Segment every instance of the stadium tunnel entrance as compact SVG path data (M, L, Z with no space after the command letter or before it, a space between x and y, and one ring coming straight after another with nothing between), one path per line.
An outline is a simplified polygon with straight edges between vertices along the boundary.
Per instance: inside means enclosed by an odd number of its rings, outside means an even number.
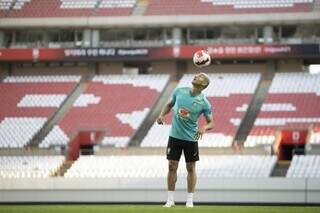
M305 153L305 147L307 140L308 130L281 130L279 136L279 141L276 146L277 146L278 152L278 159L281 160L291 160L294 154L295 155L304 155Z
M67 156L67 160L73 160L73 161L77 160L80 155L93 155L94 153L94 146L98 144L105 134L105 130L85 130L83 131L79 131L76 133L71 141L68 146Z

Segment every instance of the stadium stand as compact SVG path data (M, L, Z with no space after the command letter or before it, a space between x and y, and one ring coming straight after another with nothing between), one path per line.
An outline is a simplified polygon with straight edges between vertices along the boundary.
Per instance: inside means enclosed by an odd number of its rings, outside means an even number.
M74 0L76 1L71 1L49 0L43 0L39 1L31 0L31 1L27 3L19 9L15 10L11 10L9 14L8 13L8 17L65 17L84 16L88 16L92 13L92 9L90 9L91 4L81 4L80 1Z
M148 15L181 15L204 14L218 14L241 13L258 13L281 12L297 12L310 11L312 10L313 0L287 0L283 1L273 0L256 1L244 0L239 1L235 0L169 0L164 0L160 1L156 0L151 0L149 5L145 14ZM171 5L164 8L163 5Z
M118 177L141 178L162 177L166 177L167 173L167 160L162 156L141 155L137 156L81 156L72 166L67 172L64 177L69 178L105 178ZM245 177L249 178L264 177L269 177L276 162L276 156L242 155L228 155L215 156L203 155L201 158L201 164L199 164L197 168L198 178L229 177ZM178 169L178 177L186 177L186 173L184 159Z
M3 100L1 104L0 119L0 147L7 148L21 147L25 146L42 127L45 123L55 112L80 80L80 76L17 76L13 77L8 77L4 79L4 82L0 83L0 99Z
M237 130L237 128L245 114L245 111L236 110L241 106L249 104L260 79L260 74L209 74L211 82L208 88L204 92L213 107L215 125L214 130L205 134L199 144L199 146L206 147L230 147ZM141 144L142 147L162 147L166 146L169 133L171 126L171 115L166 117L166 124L161 126L156 124L153 125L144 139ZM179 83L178 87L190 86L194 74L185 74ZM200 124L203 124L204 120L203 118Z
M119 0L115 1L101 0L100 3L96 9L94 15L97 16L112 16L110 15L117 16L130 16L136 3L136 0Z
M20 0L16 1L10 0L0 0L0 17L65 17L98 16L127 16L131 15L132 10L135 5L136 0L117 0L113 1L103 0L90 0L86 1L80 0L43 0L39 1L35 0Z
M131 138L154 104L167 83L169 79L169 75L107 75L100 75L93 78L85 92L78 97L71 109L53 129L40 145L42 147L54 144L65 144L75 132L79 130L105 129L107 133L102 142L103 145L113 145L117 147L123 147L127 146Z
M63 163L64 159L64 156L0 156L0 178L46 178L54 175Z
M10 9L12 7L13 1L14 0L5 1L1 0L0 3L0 17L5 17L7 13Z
M286 175L287 178L319 178L320 176L320 156L318 155L294 155L289 168Z
M137 2L136 0L116 0L112 1L106 0L90 0L86 1L78 0L43 0L39 1L35 0L0 0L0 17L60 17L103 16L130 16ZM256 1L244 0L240 1L230 0L163 0L151 0L147 7L144 15L182 15L205 14L218 14L241 13L257 13L280 12L304 12L311 11L314 0L286 0L282 1L272 0ZM163 7L163 5L167 5L167 7Z
M308 73L276 73L271 85L270 89L252 129L245 143L245 146L250 147L262 144L271 144L275 138L275 132L280 129L308 129L313 124L319 124L320 122L319 112L320 106L320 92L319 88L320 82L320 75L312 75Z

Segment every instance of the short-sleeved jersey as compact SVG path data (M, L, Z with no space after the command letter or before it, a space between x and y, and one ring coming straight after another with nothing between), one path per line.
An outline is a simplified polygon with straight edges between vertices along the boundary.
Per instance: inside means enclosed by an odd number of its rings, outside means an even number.
M177 88L174 92L172 96L171 103L173 106L173 112L172 125L170 133L170 136L176 138L192 142L196 142L195 137L194 139L196 133L198 129L198 119L202 113L206 117L212 116L211 104L210 103L205 96L201 93L194 96L191 93L191 88L187 87Z

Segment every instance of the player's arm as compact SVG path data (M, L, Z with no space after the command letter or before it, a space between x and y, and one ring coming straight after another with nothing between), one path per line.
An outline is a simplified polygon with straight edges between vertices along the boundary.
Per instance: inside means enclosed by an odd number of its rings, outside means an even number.
M195 135L195 140L201 139L203 134L207 131L213 129L214 125L214 123L213 116L211 115L207 116L205 116L206 121L206 125L203 126L198 129Z
M211 115L207 117L206 116L206 120L207 124L202 127L204 131L210 130L213 129L214 125L214 121L212 115Z
M175 89L169 102L165 105L164 106L162 109L160 114L157 119L157 123L161 125L164 124L164 116L168 114L171 110L174 105L175 105L177 93L178 93L178 89Z
M173 106L173 101L171 100L166 104L165 104L161 111L161 112L157 119L157 123L162 125L163 123L164 125L164 116L168 114L171 110Z

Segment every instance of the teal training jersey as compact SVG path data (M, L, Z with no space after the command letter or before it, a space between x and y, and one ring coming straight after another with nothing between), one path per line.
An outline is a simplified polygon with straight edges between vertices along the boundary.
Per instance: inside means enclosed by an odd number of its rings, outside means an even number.
M197 142L194 138L196 133L198 129L198 117L202 114L206 117L212 116L211 105L205 96L201 93L197 95L193 96L191 93L191 88L187 87L177 88L174 92L172 96L171 102L173 106L173 112L172 125L170 133L170 136L176 138L192 142Z

